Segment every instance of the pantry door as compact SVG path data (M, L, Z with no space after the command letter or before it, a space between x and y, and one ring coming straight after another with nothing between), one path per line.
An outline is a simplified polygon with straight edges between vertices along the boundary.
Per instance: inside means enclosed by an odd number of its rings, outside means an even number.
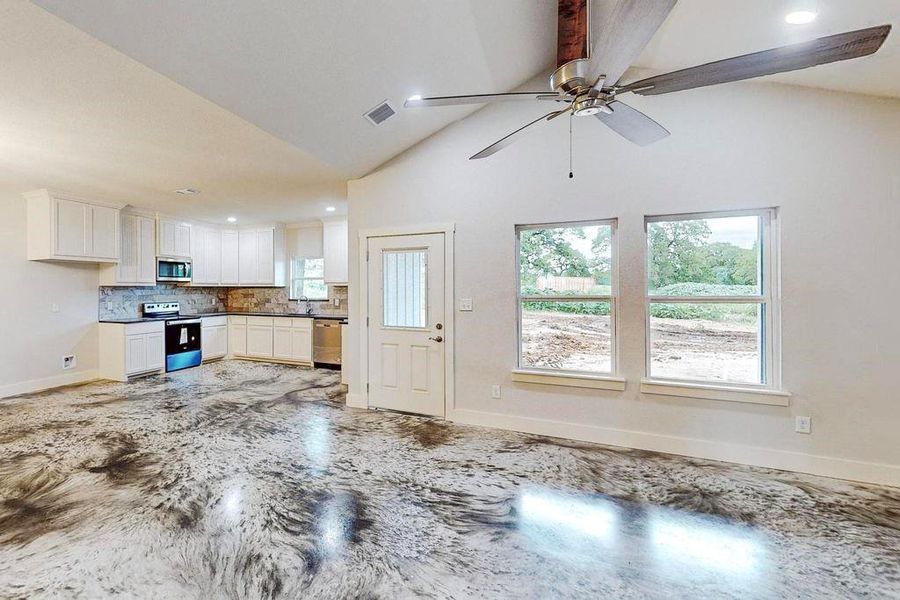
M368 237L368 406L373 407L443 417L445 413L445 290L445 233Z

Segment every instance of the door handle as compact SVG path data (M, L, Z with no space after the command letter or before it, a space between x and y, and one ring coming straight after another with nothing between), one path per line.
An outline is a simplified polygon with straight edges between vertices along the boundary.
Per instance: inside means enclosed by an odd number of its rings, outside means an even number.
M439 343L443 341L443 340L442 336L437 336L435 337L429 337L428 339Z

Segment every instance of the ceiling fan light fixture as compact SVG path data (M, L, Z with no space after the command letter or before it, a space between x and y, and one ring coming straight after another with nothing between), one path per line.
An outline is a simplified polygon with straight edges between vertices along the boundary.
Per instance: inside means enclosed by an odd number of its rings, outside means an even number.
M798 10L788 13L785 17L785 22L789 24L796 25L809 24L817 18L817 12L810 10Z

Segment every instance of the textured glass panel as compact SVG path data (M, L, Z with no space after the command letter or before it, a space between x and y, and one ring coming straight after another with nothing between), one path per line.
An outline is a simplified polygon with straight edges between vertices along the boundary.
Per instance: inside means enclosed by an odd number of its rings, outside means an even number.
M611 373L611 309L609 301L587 302L543 302L527 301L522 303L522 320L521 343L522 366L600 373Z
M709 382L725 382L755 384L764 383L761 374L761 340L760 327L762 306L757 304L681 303L651 303L650 308L650 376L656 378L691 380Z
M521 230L519 235L520 261L520 290L522 295L609 295L611 291L611 257L612 226L608 225L584 225Z
M724 296L760 294L761 236L761 218L757 216L735 216L652 222L647 224L648 262L648 288L651 295L672 296Z
M427 271L426 250L403 250L401 251L384 251L383 256L383 304L384 308L383 323L384 327L425 328L427 323Z

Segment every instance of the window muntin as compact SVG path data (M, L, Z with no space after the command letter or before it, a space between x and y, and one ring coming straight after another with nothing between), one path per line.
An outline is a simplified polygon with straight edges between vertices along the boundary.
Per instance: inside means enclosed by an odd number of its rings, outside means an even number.
M424 328L428 322L427 312L428 300L427 277L427 249L416 249L414 250L385 250L382 255L383 265L383 326L401 328Z
M295 300L305 297L311 300L328 300L327 286L324 280L324 259L320 257L291 257L291 277L290 298Z
M646 219L647 247L647 376L652 379L771 388L780 388L776 331L778 309L775 292L773 228L775 213L773 209L754 211L651 217Z
M518 289L519 368L574 373L609 375L615 372L615 288L615 221L595 221L517 227L517 239L519 274Z

